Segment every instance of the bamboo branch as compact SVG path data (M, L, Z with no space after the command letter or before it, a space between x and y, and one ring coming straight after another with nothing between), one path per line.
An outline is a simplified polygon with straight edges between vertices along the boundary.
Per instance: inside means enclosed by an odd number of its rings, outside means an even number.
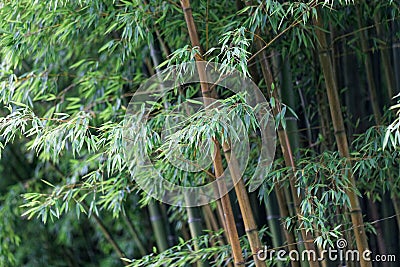
M131 221L127 215L122 215L123 218L133 239L134 239L135 243L137 246L142 257L146 255L146 250L141 241L136 230L135 230L133 225Z
M91 214L91 215L96 222L96 224L100 229L109 243L111 244L114 249L124 265L128 267L129 263L121 259L126 258L126 256L125 254L114 239L101 219L94 213ZM89 208L85 202L80 202L86 213L90 212L89 211Z

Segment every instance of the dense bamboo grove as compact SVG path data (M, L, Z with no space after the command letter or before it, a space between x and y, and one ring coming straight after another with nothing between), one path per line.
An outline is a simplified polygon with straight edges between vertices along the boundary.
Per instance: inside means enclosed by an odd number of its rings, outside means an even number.
M43 1L0 1L0 99L1 103L0 134L0 266L285 266L298 267L361 266L398 266L400 261L400 171L399 160L400 128L400 2L396 1L221 1L197 1L53 0ZM219 63L221 77L233 69L258 86L262 94L255 96L260 103L268 103L273 131L277 133L275 157L263 166L259 163L260 137L267 126L259 122L262 105L251 105L246 102L246 94L233 93L222 86L213 86L207 83L187 84L167 93L156 102L146 125L133 129L131 152L125 154L124 119L132 98L150 76L161 78L163 71L176 64L193 63L203 82L208 74L201 69L205 62ZM216 181L215 193L225 192L232 182L226 180L226 168L235 183L231 191L207 205L193 206L189 193L181 197L181 205L161 203L142 190L137 181L154 183L154 174L137 167L143 159L126 157L143 151L148 153L152 166L170 182L188 187ZM190 161L204 148L202 140L211 140L209 165L199 172L184 171L168 161L178 150ZM249 144L249 159L243 171L240 167L243 160L235 151L235 135L228 135L240 120ZM198 106L196 114L186 111L175 131L163 131L176 109L186 101ZM260 187L252 186L250 177L257 173L263 181ZM171 140L180 140L178 148L171 147ZM344 255L360 254L359 260Z

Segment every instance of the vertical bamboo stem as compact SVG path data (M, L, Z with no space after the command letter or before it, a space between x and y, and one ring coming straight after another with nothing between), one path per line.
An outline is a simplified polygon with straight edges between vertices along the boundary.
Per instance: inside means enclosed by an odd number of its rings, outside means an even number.
M279 217L274 210L276 206L275 203L272 203L272 199L273 199L271 195L267 195L267 193L264 193L264 202L267 212L267 221L272 237L272 244L274 248L280 247L281 245L281 241L279 229ZM277 264L278 267L283 267L283 263L279 261Z
M156 203L153 201L151 201L148 206L150 216L150 220L156 239L157 246L160 251L164 251L168 249L168 245L167 236L165 232L165 225L162 219L162 214L161 216L160 210Z
M400 92L400 40L397 38L393 38L396 34L392 34L392 49L393 56L394 60L393 59L394 67L395 87L394 95ZM399 23L397 19L394 18L392 22L392 32L398 32L400 27L399 28Z
M201 218L200 211L198 207L187 207L186 209L188 217L188 220L189 230L192 238L195 239L201 236L202 235L202 231ZM208 262L206 261L197 261L197 266L200 267L204 267L209 266ZM194 240L194 243L195 251L199 251L200 248L197 240ZM187 203L189 203L189 200L187 200Z
M301 200L297 192L297 189L295 185L296 181L295 172L295 165L293 155L289 141L287 133L280 124L278 131L278 135L284 158L286 166L290 167L291 169L290 173L291 177L289 181L291 191L295 207L297 218L301 225L302 218L300 208ZM268 92L270 97L274 97L276 103L272 110L275 117L280 113L280 107L279 98L277 95L277 90L272 90L272 85L274 80L271 71L270 66L264 49L259 54L262 72L268 88ZM315 246L314 245L314 239L310 232L306 232L302 227L301 232L304 242L305 247L308 251L312 251L311 254L317 255ZM310 267L315 267L319 266L318 261L309 260ZM261 50L263 46L260 40L256 40L257 49Z
M206 205L202 207L203 213L204 213L204 217L206 217L209 222L210 226L210 230L211 229L214 231L218 231L219 229L218 223L213 212L212 211L210 206L208 205Z
M377 33L379 39L384 42L384 43L383 47L381 44L380 49L380 53L385 81L387 90L387 95L389 99L389 103L391 102L393 95L395 91L395 85L393 68L392 68L390 60L388 42L384 38L384 30L381 21L381 14L380 10L379 10L374 13L374 21Z
M261 245L260 240L258 234L257 226L254 219L253 211L252 211L247 191L243 180L240 176L240 172L237 168L239 164L234 154L231 153L231 148L225 141L222 146L226 160L228 164L229 169L232 175L233 180L238 182L234 186L240 208L242 215L243 220L245 227L245 231L249 241L254 261L257 267L265 266L265 263L260 260L257 255L258 250L261 249Z
M315 27L316 36L319 44L318 48L320 61L324 75L332 119L335 132L335 136L339 152L342 157L348 158L349 170L351 170L350 163L350 157L346 133L345 131L336 82L333 76L332 66L325 34L322 29L324 28L321 12L317 8L317 17L314 17L313 20ZM350 172L350 175L351 188L345 191L349 198L351 207L350 208L352 222L357 245L358 250L362 253L368 249L368 244L363 221L360 205L357 194L351 189L356 187L355 180ZM370 267L372 266L371 262L367 261L361 256L360 261L361 267Z
M291 213L289 209L289 205L286 196L285 198L286 187L283 193L281 189L282 187L279 181L275 185L278 189L273 192L275 192L278 204L279 213L281 218L289 218ZM291 251L297 251L296 240L295 236L293 231L289 231L283 224L282 227L284 236L288 245L288 249ZM255 64L249 64L249 71L251 75L256 82L259 81L259 76ZM298 261L292 261L291 264L292 267L298 267L300 266ZM273 242L277 243L277 237L273 235ZM267 213L271 213L268 210L268 205L267 208ZM269 216L271 215L266 215Z
M387 255L387 251L386 246L384 239L384 236L381 225L379 222L379 216L378 207L375 202L373 202L370 198L368 201L368 205L370 209L371 215L372 220L375 222L376 237L378 249L379 249L379 253L383 255ZM385 262L381 262L381 266L389 266L389 263Z
M376 88L374 77L372 61L368 52L368 42L367 33L364 31L359 31L359 37L363 54L364 64L366 72L368 87L370 98L371 105L373 110L374 117L376 121L381 121L381 113L379 107L379 102L377 97ZM362 14L360 9L360 5L356 4L356 13L358 26L361 30L362 26L361 20Z
M282 102L292 109L294 110L296 109L295 104L297 101L292 82L292 75L290 65L287 59L283 59L281 54L275 51L273 53L273 61L274 73L279 73L280 86L279 87L280 91L280 95ZM295 117L291 116L290 117L287 112L286 119L285 117L287 127L286 128L289 135L289 139L291 147L296 149L300 147L297 122ZM310 127L308 119L306 120L307 129L311 128ZM311 134L308 130L306 135L308 135L311 143ZM296 153L296 151L293 152Z

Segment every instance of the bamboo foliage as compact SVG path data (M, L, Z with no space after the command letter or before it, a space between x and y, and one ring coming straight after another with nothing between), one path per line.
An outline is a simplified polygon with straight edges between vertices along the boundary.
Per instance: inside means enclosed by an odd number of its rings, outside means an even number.
M154 266L293 266L360 266L358 262L346 260L329 260L327 253L323 261L293 260L286 254L282 260L276 253L281 249L302 254L306 248L320 257L323 249L335 248L337 239L345 238L349 244L344 251L372 249L372 257L378 254L397 255L399 250L400 208L399 148L400 138L398 93L400 81L399 38L399 1L232 1L82 1L19 1L0 1L0 202L0 266ZM132 136L125 136L124 118L130 103L150 76L159 77L170 66L194 61L200 66L206 61L219 63L233 69L259 86L272 109L279 142L271 170L265 175L263 184L249 195L245 182L259 166L258 152L261 126L255 112L258 107L249 107L241 94L235 95L221 86L211 87L206 84L188 84L164 94L154 103L146 124L133 130L137 139L130 151L147 153L149 162L162 177L173 184L202 185L216 179L215 193L228 191L222 177L225 167L236 183L235 190L207 206L183 208L157 202L140 187L139 181L157 181L149 173L127 158L125 145ZM216 156L204 170L199 172L184 172L169 161L174 148L169 141L175 137L182 141L175 144L189 159L196 156L204 140L214 140ZM242 178L237 166L243 160L231 150L227 127L222 124L236 111L248 135L249 160ZM220 104L218 110L204 109L184 117L182 122L172 117L179 106L200 96L206 99L213 98ZM171 134L163 132L170 118L179 124ZM259 257L267 245L269 254L264 260ZM398 266L394 261L374 265ZM361 261L361 267L371 266L370 262ZM194 202L183 195L182 201Z

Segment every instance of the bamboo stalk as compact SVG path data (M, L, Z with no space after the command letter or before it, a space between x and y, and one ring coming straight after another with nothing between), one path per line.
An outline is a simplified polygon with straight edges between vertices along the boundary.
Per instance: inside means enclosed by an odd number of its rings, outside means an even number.
M392 34L392 50L394 61L393 59L394 67L395 87L395 89L394 94L398 94L400 91L400 43L398 38L394 38L395 34ZM400 28L398 20L394 19L392 21L392 32L398 32Z
M281 185L278 181L275 186L277 189L274 191L276 195L281 218L289 218L290 216L289 210L287 204L286 198L281 188ZM283 224L282 226L284 230L285 239L286 239L288 245L288 249L291 251L298 251L297 246L296 238L294 232L295 231L289 231ZM291 266L294 267L299 267L300 263L297 261L291 261Z
M221 200L219 198L217 201L216 199L217 207L217 217L219 221L219 224L222 225L223 229L225 229L224 234L225 239L229 244L230 240L230 239L228 231L226 231L227 227L224 216L224 214ZM220 191L219 190L217 185L216 191Z
M220 229L216 218L209 205L204 205L206 206L202 206L203 216L204 216L207 229L211 229L216 232ZM218 241L220 245L225 245L223 238L218 238ZM210 242L211 246L216 246L216 242L214 239L210 239ZM233 266L230 262L229 264L228 262L227 267L231 267ZM214 255L214 259L216 260L218 259L218 255Z
M302 218L300 208L301 200L297 192L297 189L295 185L296 181L295 172L295 165L293 155L286 130L283 129L281 124L278 129L278 136L283 154L286 166L291 167L289 182L295 208L296 214L299 224L301 224ZM272 84L274 84L274 80L267 57L265 50L261 50L263 46L260 40L256 40L257 47L260 51L259 55L262 72L268 88L269 98L274 97L275 101L275 107L272 108L272 111L275 117L281 112L279 98L277 94L277 90L272 90ZM316 249L314 245L314 239L310 232L306 232L302 227L301 232L305 247L309 251L311 251L317 255ZM315 267L319 266L318 261L314 261L310 260L309 262L311 267Z
M201 218L200 211L198 207L187 207L186 210L187 212L189 229L192 239L196 239L202 235L202 231ZM209 266L208 262L206 261L197 261L197 266L200 267L204 267ZM194 240L194 245L195 251L199 251L200 248L197 240ZM185 197L186 203L190 203L190 200L186 199L189 196L185 195Z
M400 232L400 198L396 196L395 196L393 197L392 198L392 202L394 207L397 223L397 225Z
M243 181L240 176L239 171L234 167L238 166L237 162L230 164L231 159L235 161L234 156L235 155L231 155L230 150L228 143L224 142L222 145L224 150L224 154L228 164L233 180L238 182L235 186L235 190L238 200L244 224L247 237L248 237L254 261L256 266L265 266L265 263L264 263L258 259L257 254L258 250L261 248L261 244L258 235L257 227L254 218L247 192ZM192 33L191 38L196 37L192 40L192 44L198 46L200 49L200 45L198 42L198 36Z
M243 180L240 176L240 172L237 168L239 164L234 154L231 153L231 149L227 142L224 142L222 145L226 161L228 162L228 166L230 171L232 175L233 180L238 182L234 186L239 205L242 215L243 220L245 227L245 231L249 241L254 261L256 266L265 266L265 263L258 258L257 253L261 248L261 243L258 234L257 226L254 219L253 211L252 211L247 191Z
M292 77L290 65L288 59L282 59L282 55L274 50L272 60L275 75L279 73L278 77L280 82L279 91L280 89L280 96L283 103L294 110L296 109L295 104L298 100L295 95L293 86L292 81ZM299 142L298 129L296 118L292 116L289 116L289 113L286 113L286 128L289 135L289 141L292 148L299 148L300 146ZM306 118L307 135L310 143L312 142L311 139L310 124L308 118ZM298 154L295 150L294 154Z
M368 205L370 209L372 221L376 221L375 227L377 234L376 236L377 246L381 254L386 254L387 252L386 245L384 241L383 234L379 221L378 222L379 217L379 213L376 204L370 199L368 199ZM381 26L379 23L379 17L376 12L374 18L378 34L378 35L382 36L382 31ZM380 114L375 114L374 116L376 125L380 125L380 121L378 121ZM391 81L387 81L389 87L388 90L392 90L392 84L393 80L390 78ZM361 21L358 17L358 27L361 28ZM357 11L358 16L362 16L359 7ZM349 80L348 73L345 72L346 80ZM386 70L384 70L385 74L389 74L386 71L389 71L387 67ZM385 52L386 56L388 57L387 51L383 48ZM382 263L383 266L388 266L387 263ZM362 42L366 42L365 38L360 41ZM392 95L392 92L388 92L389 95ZM344 64L346 68L347 68L347 64ZM372 98L371 102L375 101ZM390 64L390 61L387 63ZM380 28L378 31L378 27ZM390 103L390 99L388 102ZM377 105L379 104L375 103Z
M223 208L224 218L227 228L228 235L232 249L233 255L235 262L235 266L245 266L245 261L244 261L238 235L233 215L232 208L228 194L225 194L221 199L221 203ZM215 174L216 175L220 192L227 192L225 181L223 179L223 173L222 160L220 152L219 146L217 146L214 162ZM216 144L219 142L215 142Z
M379 222L375 223L375 227L377 234L376 238L379 251L382 254L386 254L387 251L385 243L383 240L383 233ZM377 221L379 219L379 215L376 204L370 199L368 199L368 205L370 209L371 213L371 217L373 221ZM378 109L378 114L375 114L376 110L375 110L374 106L378 106L378 100L376 96L370 98L374 113L375 123L377 125L381 124L380 120L381 116ZM383 31L379 22L379 14L377 11L374 16L375 23L378 34L378 36L381 36ZM367 45L366 33L360 32L361 38L362 48L364 52ZM391 77L389 77L389 81L387 81L389 100L392 96L392 84ZM358 27L361 28L361 10L358 4L356 8L357 12L358 22ZM384 48L381 52L381 57L385 52L386 60L388 60L388 56L387 52ZM390 66L385 67L385 64L390 64L390 61L387 61L384 65L385 75L390 73L386 73L386 72ZM370 60L369 62L365 61L366 67L372 68ZM368 79L368 83L373 82L373 77ZM388 266L388 263L382 263L383 266ZM371 59L367 53L366 58ZM367 75L370 75L367 70ZM390 100L388 102L390 103Z
M387 255L387 251L386 244L384 240L384 236L381 225L379 222L379 215L378 208L375 202L373 202L370 198L368 201L368 205L370 209L372 221L376 222L374 225L376 232L376 238L378 249L380 254L385 255ZM385 262L381 262L381 266L389 266L389 263Z
M379 102L377 97L375 80L374 79L373 67L372 62L370 56L368 52L369 48L367 35L366 31L359 31L358 34L363 54L364 63L367 79L368 88L369 92L371 105L373 110L375 121L381 121L381 113L379 107ZM356 5L356 13L358 26L361 30L362 26L361 19L362 13L361 15L360 5Z
M209 205L206 205L202 207L203 213L204 213L204 217L209 221L209 225L211 226L208 228L214 230L212 231L217 231L221 228L218 225L217 219L216 219L214 214Z
M357 68L357 58L355 54L349 53L348 49L347 40L342 41L342 47L344 56L343 57L342 66L344 85L348 90L345 91L346 102L345 103L349 114L352 114L354 118L359 118L363 117L365 113L364 108L364 101L363 90L358 89L360 84L359 77L359 73L352 71ZM355 130L350 123L347 128L348 137L352 138L353 134ZM362 132L367 126L364 121L361 121L359 127ZM348 141L351 142L351 139Z
M280 217L284 219L291 217L290 204L289 206L288 200L289 198L285 196L287 191L284 187L282 193L282 187L281 183L277 180L275 187L279 189L273 191L276 195L278 206ZM283 233L285 238L288 245L288 249L291 251L298 251L296 244L296 238L293 231L290 231L282 224ZM256 82L259 81L259 76L255 64L249 64L249 71L251 75ZM291 264L292 267L299 267L300 265L298 261L292 261Z
M379 10L374 13L374 21L377 33L379 39L384 42L384 43L385 44L380 46L380 54L382 62L383 67L383 71L386 85L387 92L387 96L389 99L388 103L391 103L392 98L395 91L395 85L393 68L392 68L390 60L389 51L390 51L387 44L387 40L384 40L384 33L383 35L384 30L381 21L381 14L380 10Z
M294 110L296 109L295 103L299 102L303 110L304 114L304 118L307 135L308 146L312 148L313 142L310 122L307 116L306 107L306 101L303 95L301 87L299 88L298 93L300 101L298 101L295 97L292 80L291 69L288 59L275 58L282 56L278 55L273 58L272 63L279 66L275 66L276 71L280 71L281 75L277 76L280 78L280 85L282 85L278 87L280 93L280 97L281 101ZM296 119L293 117L286 117L286 127L285 131L289 139L290 148L295 149L292 154L295 156L299 157L299 152L300 144L297 123ZM298 246L299 252L302 253L306 248L304 244L300 243ZM298 210L294 210L293 214L297 214ZM290 196L290 192L286 189L287 194ZM321 265L323 265L325 261L321 261ZM308 266L304 261L302 264ZM278 53L273 52L274 55ZM289 112L285 114L288 116Z
M339 53L338 50L338 46L336 42L335 41L332 45L331 49L332 59L332 68L334 72L334 74L335 80L339 81L339 75L337 75L341 72L338 72L338 64L339 56L338 58ZM328 22L329 26L330 38L331 40L335 40L337 35L333 26L333 23L330 21Z
M151 201L148 206L148 208L150 216L150 221L156 238L156 242L157 246L160 251L164 251L168 249L168 243L167 236L165 230L165 225L162 219L162 214L161 216L160 210L156 203L153 201Z
M221 199L221 202L224 214L224 219L226 224L226 228L232 249L233 258L236 266L244 266L245 264L243 257L235 222L232 211L232 207L229 199L229 195L225 194ZM201 48L196 27L195 25L189 0L181 0L180 2L182 7L190 38L191 43L193 47L198 47L201 53ZM226 192L226 185L224 181L222 161L219 142L214 139L213 141L216 147L215 156L213 161L215 176L218 182L218 189L222 192ZM205 106L209 106L209 98L211 94L206 83L201 83L201 90L204 98ZM206 75L204 72L201 62L201 55L196 55L196 61L198 68L199 75L201 80L206 81L207 79Z
M271 195L267 195L266 191L264 194L264 202L267 212L267 223L271 233L272 237L272 244L274 248L280 247L281 245L281 241L279 229L279 224L280 216L277 215L275 211L276 204L271 203L273 198ZM283 262L279 261L278 260L277 267L283 267Z
M187 241L191 239L190 233L189 232L187 228L187 225L184 223L182 224L181 233L184 239L185 240Z
M315 28L316 36L319 44L318 48L320 61L325 79L327 93L330 106L331 115L335 132L335 136L339 152L342 157L346 157L348 159L349 171L351 170L351 165L348 145L339 99L337 85L333 75L331 60L328 51L328 46L325 34L322 29L324 28L322 20L322 15L319 9L317 9L317 17L312 18ZM352 189L356 187L355 180L352 174L350 173L351 188L345 191L349 198L351 207L350 208L352 222L358 250L362 253L368 249L368 244L363 222L362 213L357 195ZM361 267L370 267L373 265L362 257L360 260Z
M296 212L297 218L301 225L302 218L300 208L301 201L297 193L297 189L295 185L296 181L295 174L295 166L292 152L288 136L286 130L285 131L280 124L278 131L278 138L279 138L286 166L291 167L291 177L289 181ZM270 98L274 97L276 104L272 109L272 111L275 117L280 113L280 104L278 95L276 90L272 90L272 84L274 84L274 80L268 60L261 40L258 37L255 41L256 47L258 50L257 55L260 60L262 73L268 88L268 94ZM304 244L307 250L311 251L317 255L315 246L314 245L314 240L310 232L306 232L302 227L301 233L304 240ZM320 264L316 261L309 261L311 267L316 267ZM247 1L245 5L251 5L251 1Z

